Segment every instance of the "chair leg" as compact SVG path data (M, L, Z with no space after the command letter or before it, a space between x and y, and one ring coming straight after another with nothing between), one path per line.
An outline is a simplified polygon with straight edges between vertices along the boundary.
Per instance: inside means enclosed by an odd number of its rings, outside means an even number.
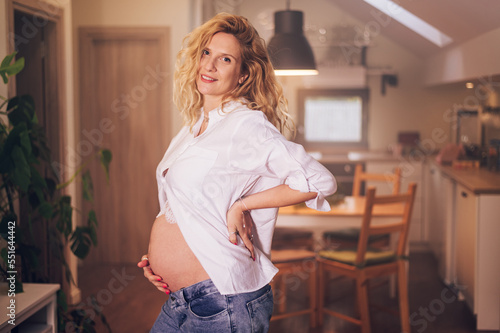
M278 308L279 313L285 313L286 311L287 296L286 283L286 275L284 274L280 276L279 275L277 282L278 290L280 290L281 291L279 299Z
M400 260L398 264L398 288L400 308L401 323L402 333L411 333L410 325L409 316L410 318L409 309L408 284L407 277L406 262Z
M370 333L370 317L369 313L368 294L368 290L367 281L361 277L356 280L356 288L358 305L360 316L362 333Z
M324 264L320 262L318 264L318 294L317 311L318 325L321 326L323 325L324 314L323 310L324 306L325 288L325 275Z
M318 308L317 293L318 295L317 286L317 273L318 269L317 264L315 264L309 275L309 287L310 303L310 307L312 310L310 317L310 327L314 329L317 325Z

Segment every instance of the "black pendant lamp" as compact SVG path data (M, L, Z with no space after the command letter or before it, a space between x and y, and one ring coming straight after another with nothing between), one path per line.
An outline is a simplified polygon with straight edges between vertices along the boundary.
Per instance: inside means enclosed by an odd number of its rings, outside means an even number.
M275 12L274 15L275 33L268 45L268 50L276 75L290 76L297 75L318 75L312 49L303 33L303 12L289 9L289 1L287 10Z

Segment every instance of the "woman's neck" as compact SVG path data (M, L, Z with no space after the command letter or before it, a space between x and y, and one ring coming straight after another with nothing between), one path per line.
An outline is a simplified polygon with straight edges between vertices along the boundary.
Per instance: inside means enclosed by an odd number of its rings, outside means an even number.
M220 106L221 103L220 102L218 103L204 103L203 108L203 110L206 116L209 112L215 109Z

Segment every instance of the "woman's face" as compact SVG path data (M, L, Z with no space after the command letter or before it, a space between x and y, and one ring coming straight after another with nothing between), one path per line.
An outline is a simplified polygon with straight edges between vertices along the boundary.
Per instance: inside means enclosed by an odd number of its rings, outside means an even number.
M214 35L208 45L203 50L198 71L198 76L196 81L198 90L204 97L204 106L206 110L210 110L218 106L222 101L223 96L234 89L246 79L246 75L242 75L241 70L241 54L239 42L233 35L221 32Z

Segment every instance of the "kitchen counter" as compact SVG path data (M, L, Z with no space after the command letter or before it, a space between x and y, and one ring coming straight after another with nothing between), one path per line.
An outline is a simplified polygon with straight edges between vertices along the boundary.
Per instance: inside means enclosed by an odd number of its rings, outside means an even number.
M352 151L341 154L322 154L318 152L310 152L311 155L319 161L323 163L340 163L373 162L379 161L382 162L396 162L401 160L401 157L396 157L388 152L382 151Z
M500 194L500 172L494 172L481 168L473 169L475 168L467 169L457 169L450 166L438 164L434 159L429 160L438 167L442 173L463 186L475 194L493 194L497 195Z

